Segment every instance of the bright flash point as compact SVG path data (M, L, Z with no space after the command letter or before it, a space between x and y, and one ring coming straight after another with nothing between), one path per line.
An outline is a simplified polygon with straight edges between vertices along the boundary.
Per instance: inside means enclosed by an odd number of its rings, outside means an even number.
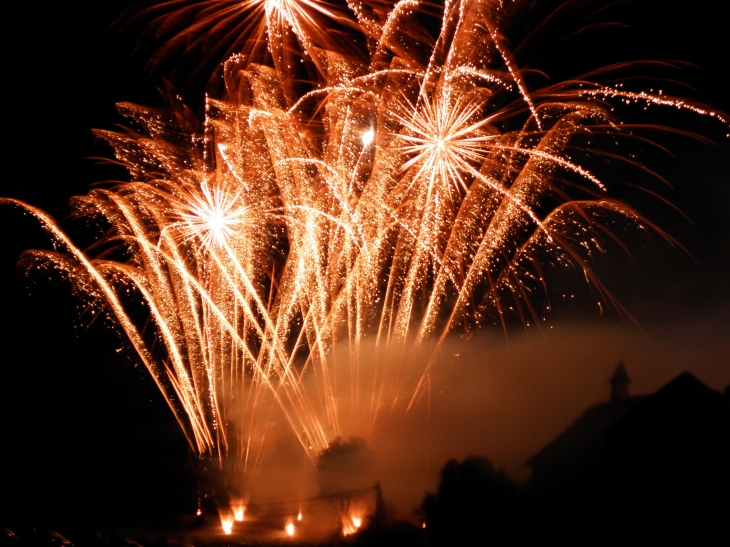
M374 137L374 129L370 128L362 134L362 138L363 146L366 147L373 141Z
M288 536L293 536L295 531L295 528L293 523L290 522L286 524L285 529Z
M362 522L361 518L357 517L353 517L353 524L355 528L359 528L361 526Z
M230 535L232 532L233 522L234 522L233 518L229 517L226 517L221 519L222 528L224 532L226 535Z
M302 519L302 514L303 513L299 512L297 518L298 521L301 521Z
M186 209L181 215L191 235L200 237L205 247L224 244L229 237L234 234L234 227L242 222L245 209L236 205L238 195L232 196L227 195L220 189L210 189L204 183L201 187L202 195L194 194L189 197Z

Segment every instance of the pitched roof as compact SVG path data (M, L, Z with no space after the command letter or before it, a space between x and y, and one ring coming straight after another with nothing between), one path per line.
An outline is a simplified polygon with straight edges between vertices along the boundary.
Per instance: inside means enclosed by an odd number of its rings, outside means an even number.
M602 450L605 430L623 417L645 398L645 396L632 396L594 405L580 415L574 422L549 444L541 450L526 463L534 467L538 466L565 465L575 460L582 460L595 450Z

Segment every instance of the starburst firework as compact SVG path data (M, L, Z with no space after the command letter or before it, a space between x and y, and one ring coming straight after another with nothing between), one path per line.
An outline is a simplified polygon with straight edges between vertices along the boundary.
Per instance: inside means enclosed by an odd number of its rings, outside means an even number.
M246 212L245 208L236 208L237 195L228 197L218 189L210 190L207 184L201 183L199 194L190 194L187 202L177 207L184 226L183 230L188 232L190 237L199 237L203 247L209 247L213 245L221 246L225 244L229 238L236 233L236 226L242 222Z

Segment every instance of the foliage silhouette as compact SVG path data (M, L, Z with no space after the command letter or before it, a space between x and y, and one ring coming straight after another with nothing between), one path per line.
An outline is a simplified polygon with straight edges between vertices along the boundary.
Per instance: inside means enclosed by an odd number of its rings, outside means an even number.
M504 542L513 533L518 493L518 485L502 470L496 470L491 462L483 457L469 457L460 463L454 459L449 460L442 469L437 494L427 494L422 507L427 532L434 546L445 545L473 544L476 538L483 538L482 543Z

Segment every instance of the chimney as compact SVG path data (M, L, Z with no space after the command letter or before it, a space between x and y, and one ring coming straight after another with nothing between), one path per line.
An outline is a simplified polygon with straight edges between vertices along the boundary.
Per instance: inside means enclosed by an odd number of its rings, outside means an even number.
M624 365L622 361L620 361L612 377L609 381L612 385L611 400L612 402L621 399L629 397L629 385L631 381L627 373Z

